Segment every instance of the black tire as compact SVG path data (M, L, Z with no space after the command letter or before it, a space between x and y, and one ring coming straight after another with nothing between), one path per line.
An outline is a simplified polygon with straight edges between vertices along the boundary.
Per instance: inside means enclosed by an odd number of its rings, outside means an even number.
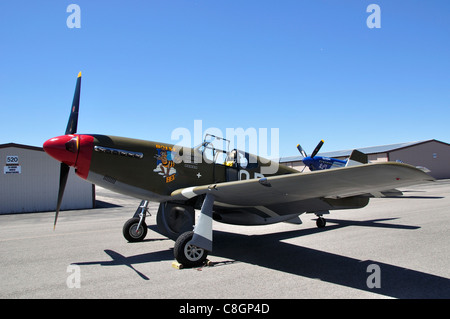
M148 229L146 224L143 220L140 226L138 231L136 231L136 229L139 223L140 219L141 218L131 218L124 224L123 229L123 235L128 242L139 242L143 241L147 234Z
M203 265L207 257L207 251L203 249L190 244L193 237L194 231L190 231L184 233L179 236L175 243L174 250L174 255L176 260L185 267L188 268L193 267L197 267Z
M319 217L316 221L316 224L318 228L324 228L326 225L326 221L323 217Z

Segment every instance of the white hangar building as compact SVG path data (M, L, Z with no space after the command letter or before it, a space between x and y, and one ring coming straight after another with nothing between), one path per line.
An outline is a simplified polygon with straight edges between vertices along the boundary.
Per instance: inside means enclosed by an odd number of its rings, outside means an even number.
M60 163L49 156L44 152L43 148L11 143L7 144L0 144L0 162L2 170L0 174L0 214L33 212L48 211L55 211L56 209L59 184ZM78 177L71 167L62 202L61 210L82 209L93 208L95 205L95 189L93 185Z
M437 179L450 179L450 144L433 139L431 140L385 145L372 147L356 148L367 155L370 162L377 162L398 161L412 165L425 167L431 171L429 174ZM290 157L285 157L280 159L280 163L292 167L301 171L304 167L301 156L294 156ZM335 158L344 160L348 158L353 150L347 150L331 152L325 152L317 154L319 156ZM309 169L306 167L305 171Z

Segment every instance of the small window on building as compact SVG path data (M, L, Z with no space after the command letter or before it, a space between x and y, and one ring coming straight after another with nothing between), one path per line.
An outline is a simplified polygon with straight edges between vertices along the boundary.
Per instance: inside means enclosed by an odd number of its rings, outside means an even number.
M436 159L437 157L437 153L433 153L433 159Z

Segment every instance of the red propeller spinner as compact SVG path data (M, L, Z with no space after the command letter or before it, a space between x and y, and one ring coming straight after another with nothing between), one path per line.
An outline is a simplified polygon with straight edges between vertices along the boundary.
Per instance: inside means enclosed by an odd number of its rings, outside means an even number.
M77 175L82 178L86 179L88 175L93 147L93 137L89 135L84 135L70 134L52 138L46 141L43 146L46 153L60 162L75 168Z

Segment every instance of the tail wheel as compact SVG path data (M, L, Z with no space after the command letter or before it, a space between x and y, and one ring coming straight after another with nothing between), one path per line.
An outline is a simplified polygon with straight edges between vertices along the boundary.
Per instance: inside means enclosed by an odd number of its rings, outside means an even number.
M326 220L322 217L318 217L318 219L316 221L316 226L319 228L324 228L326 225Z
M189 231L184 233L179 236L175 243L174 251L174 255L177 261L181 264L186 267L194 267L201 266L205 261L207 257L207 251L203 249L193 245L191 243L194 233L193 231Z

